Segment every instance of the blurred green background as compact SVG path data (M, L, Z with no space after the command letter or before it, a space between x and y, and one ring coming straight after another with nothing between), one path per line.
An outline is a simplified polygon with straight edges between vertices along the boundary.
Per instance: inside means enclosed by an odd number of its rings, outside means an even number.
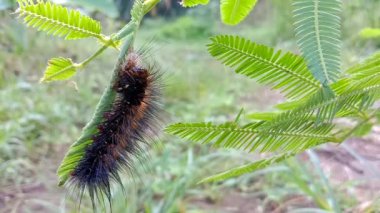
M149 152L149 161L137 166L138 173L133 177L125 175L126 192L114 187L113 212L193 212L325 212L337 207L345 212L380 212L380 180L380 129L376 126L374 132L365 138L351 140L340 146L324 146L281 164L247 175L220 183L196 185L201 178L262 157L258 154L251 154L199 145L163 134ZM17 6L13 0L0 0L0 212L77 212L76 201L72 200L63 188L57 188L56 170L69 146L80 134L81 129L90 118L97 102L110 77L118 52L111 48L69 81L46 84L39 83L48 59L57 56L69 57L76 61L83 60L98 48L95 40L64 41L26 28L12 13ZM181 8L176 1L165 0L144 21L137 37L137 46L152 45L150 54L163 72L165 123L179 122L210 121L220 122L234 119L242 107L247 113L271 108L284 99L281 95L237 74L224 67L208 55L206 45L210 36L218 34L237 34L258 42L298 53L291 23L291 0L261 0L251 15L240 25L232 27L223 25L219 19L219 3L212 1L209 5L188 9ZM380 46L380 40L366 40L359 36L360 30L366 27L380 27L380 0L343 0L343 64L345 68L375 52ZM81 0L77 1L56 1L80 10L102 22L106 35L115 32L124 25L129 16L130 1ZM81 207L81 212L92 212L91 206L85 197Z

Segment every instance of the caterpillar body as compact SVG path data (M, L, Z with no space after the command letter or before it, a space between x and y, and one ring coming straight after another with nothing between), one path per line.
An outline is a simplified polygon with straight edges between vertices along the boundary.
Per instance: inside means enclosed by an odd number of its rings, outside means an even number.
M129 53L124 62L119 68L116 78L113 83L112 88L116 95L110 109L104 112L102 121L98 124L96 133L92 135L92 143L87 146L83 156L69 177L69 184L79 190L81 198L86 190L92 201L93 207L95 207L94 199L101 197L104 193L111 205L111 186L112 182L116 182L122 185L120 177L120 172L124 170L128 170L133 167L132 160L140 156L143 150L144 144L148 144L152 135L156 133L159 125L159 115L161 110L160 103L160 87L158 71L154 71L153 67L144 66L141 57L138 53Z

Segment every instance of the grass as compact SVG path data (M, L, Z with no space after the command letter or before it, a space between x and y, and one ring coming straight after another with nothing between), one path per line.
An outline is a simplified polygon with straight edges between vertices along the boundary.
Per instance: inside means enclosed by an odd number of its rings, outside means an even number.
M0 148L2 164L0 168L1 186L16 186L22 188L29 184L39 183L45 188L40 193L50 194L55 193L56 199L47 201L42 195L35 200L61 208L61 200L65 198L65 191L55 187L55 171L67 148L80 135L80 130L90 117L111 73L114 61L109 59L116 58L117 51L110 49L96 61L78 73L72 81L47 84L40 84L39 79L49 56L67 56L80 60L95 49L93 40L66 42L56 39L52 39L42 34L24 29L8 17L3 17L2 23L11 23L23 30L27 45L21 47L9 46L10 50L0 55L2 63L1 72L2 76L0 98L5 101L0 106L0 132L1 144ZM189 42L179 39L166 41L159 39L154 42L152 54L164 73L165 86L164 90L166 117L167 122L206 120L227 120L238 112L241 106L235 104L245 91L257 87L247 80L230 72L213 60L204 50L207 38ZM223 168L217 164L225 164L226 157L233 155L223 151L210 153L208 147L191 144L163 135L160 142L151 150L149 163L144 163L146 168L140 168L139 177L125 177L127 197L121 196L122 192L117 190L113 207L115 211L127 208L129 213L143 209L153 212L175 212L184 207L187 188L196 188L195 183L202 176L208 175L205 171L214 171ZM147 26L140 31L141 36L137 42L141 46L158 34ZM73 209L74 202L67 198L66 209ZM1 31L10 38L19 34L13 31L7 32ZM90 211L89 203L85 202L82 211ZM30 208L25 199L19 208ZM18 39L14 38L3 42L8 45ZM204 166L209 160L214 160L211 164ZM242 84L230 84L231 80ZM9 204L8 209L16 206ZM38 173L49 173L46 176ZM210 78L214 83L210 84Z
M0 185L0 207L8 211L30 211L71 212L75 211L75 200L71 200L66 194L64 189L56 187L55 171L69 146L79 135L81 129L91 116L111 73L118 52L110 49L78 74L72 81L47 84L39 84L39 79L48 59L54 56L64 56L79 61L87 56L96 49L95 40L71 41L64 41L52 38L25 28L5 13L0 13L0 48L5 51L0 52ZM291 196L307 197L313 208L330 206L328 194L338 201L342 208L348 208L357 204L349 199L340 199L344 194L344 190L332 189L334 193L328 192L323 173L312 173L321 169L306 162L306 167L300 167L300 161L295 161L290 165L277 165L264 170L220 183L198 185L194 184L201 178L257 158L257 156L229 150L221 150L184 141L163 134L150 152L149 161L138 167L138 175L133 178L127 175L123 179L126 184L125 194L119 189L115 188L113 207L113 212L219 212L228 208L226 198L234 200L227 195L233 192L239 196L232 203L239 205L238 200L248 196L258 212L269 212L273 205L281 206ZM164 20L146 20L139 34L137 44L142 46L153 39L153 47L151 53L164 74L165 87L164 92L165 115L167 123L184 121L188 122L205 120L219 122L234 119L242 107L248 113L257 109L270 107L279 97L276 93L263 99L263 95L270 93L266 89L243 77L235 74L221 65L208 55L205 46L208 42L207 35L224 32L243 34L261 43L271 43L292 50L296 49L292 40L288 41L289 33L282 35L275 28L287 29L287 22L272 20L268 22L263 16L277 12L265 4L263 12L259 14L260 20L254 22L255 16L250 17L240 28L228 28L220 26L217 21L209 27L187 18L174 23L168 23ZM345 57L344 61L353 61L357 55L352 54L353 50L360 52L360 56L368 54L367 48L375 46L372 42L361 41L357 42L354 35L345 40L345 48L349 50ZM109 32L113 32L115 27L113 21L105 20ZM85 200L81 210L85 212L91 212L90 204ZM357 29L368 23L360 23L355 19L353 28ZM3 195L8 193L14 197L10 201ZM318 193L308 190L308 186L318 189ZM275 9L283 8L278 0ZM198 30L194 38L193 30L194 27ZM244 210L243 203L240 210Z

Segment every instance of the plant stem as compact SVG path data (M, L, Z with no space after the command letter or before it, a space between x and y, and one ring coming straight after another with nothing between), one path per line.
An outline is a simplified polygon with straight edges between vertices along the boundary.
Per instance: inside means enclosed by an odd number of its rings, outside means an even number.
M118 41L126 37L130 34L134 32L137 28L135 25L136 24L132 21L127 24L113 36L111 36L111 37L107 43L101 47L92 55L86 59L82 62L77 65L77 67L83 68L85 66L94 59L98 56L111 45L115 43L115 41Z
M98 49L95 53L86 59L81 63L80 63L78 67L83 68L85 66L94 59L101 54L104 50L108 48L108 45L104 45Z
M375 110L372 114L366 116L366 118L357 124L349 131L340 138L339 137L339 142L341 143L348 139L350 136L362 126L367 123L376 116L378 112L380 109Z
M136 24L132 21L131 21L127 24L115 34L112 36L110 37L115 40L120 40L124 38L128 35L132 33L135 29L136 28Z
M80 63L75 65L76 67L81 68L85 67L86 65L94 59L105 51L108 47L114 45L116 40L116 42L121 40L122 39L135 32L137 28L136 24L132 21L127 24L118 32L112 36L111 37L107 43L101 47L92 55Z

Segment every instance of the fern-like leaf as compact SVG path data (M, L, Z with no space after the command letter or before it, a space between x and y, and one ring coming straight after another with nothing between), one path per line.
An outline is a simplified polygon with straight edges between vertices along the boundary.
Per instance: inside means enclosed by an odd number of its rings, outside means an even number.
M322 85L316 80L314 78L308 69L306 64L302 58L289 52L284 54L279 51L275 52L273 48L258 44L237 36L223 35L211 38L212 43L208 45L208 49L211 55L226 65L235 68L236 72L258 80L258 82L273 85L273 88L280 89L287 97L294 98L299 98L316 92Z
M265 122L251 123L240 128L236 123L226 123L219 125L215 125L211 123L180 123L171 125L166 128L166 132L180 137L189 139L196 142L205 143L213 143L215 146L229 148L242 149L250 151L271 152L279 150L294 152L306 149L326 142L332 141L335 139L328 134L332 130L332 125L322 125L315 127L314 123L306 120L302 122L296 122L291 125L273 128L272 129L266 128Z
M294 22L297 41L304 56L308 63L310 69L315 77L322 83L326 85L337 80L341 71L341 42L340 38L341 34L340 27L340 22L341 0L294 0Z
M101 26L99 22L87 16L83 15L78 11L74 10L69 10L63 6L54 4L49 2L38 1L35 3L31 0L18 0L19 6L18 10L15 12L19 14L19 17L22 17L26 25L37 29L37 30L46 32L47 34L65 38L66 39L78 39L90 37L94 37L103 40L105 40L104 36L101 33Z
M132 8L131 13L131 18L134 23L139 24L144 16L145 15L145 11L144 7L143 0L135 0L135 1Z
M328 88L324 88L312 96L310 97L279 105L278 108L288 111L278 115L277 117L270 119L280 123L289 122L302 116L302 119L313 118L317 120L317 122L331 122L334 117L341 117L354 115L361 111L369 108L374 102L380 98L380 53L376 53L363 62L356 65L348 69L346 72L352 76L341 79L330 85L333 91L329 90Z
M377 52L363 62L356 65L352 67L347 70L347 73L352 75L351 79L357 84L361 85L371 79L375 77L380 76L380 52Z
M46 69L43 77L40 82L46 82L58 80L64 80L68 79L74 75L75 75L76 71L76 64L74 64L70 58L64 58L61 57L57 58L53 58L49 60L48 65Z
M235 25L242 21L252 10L256 4L258 0L246 0L242 1L238 0L221 0L220 7L222 21L226 24L233 25Z
M296 154L291 152L292 153L285 153L273 156L273 157L262 159L248 164L231 169L208 177L201 180L199 183L215 182L220 181L239 176L259 170L272 165L278 163L294 156Z
M303 102L298 102L296 107L290 110L280 114L269 122L269 127L272 128L279 126L288 125L293 123L298 120L310 120L313 116L317 124L328 122L329 123L337 116L348 116L365 110L372 106L375 101L379 99L380 89L380 77L372 79L364 84L358 85L354 88L349 89L339 94L335 95L330 91L321 90L310 98Z

